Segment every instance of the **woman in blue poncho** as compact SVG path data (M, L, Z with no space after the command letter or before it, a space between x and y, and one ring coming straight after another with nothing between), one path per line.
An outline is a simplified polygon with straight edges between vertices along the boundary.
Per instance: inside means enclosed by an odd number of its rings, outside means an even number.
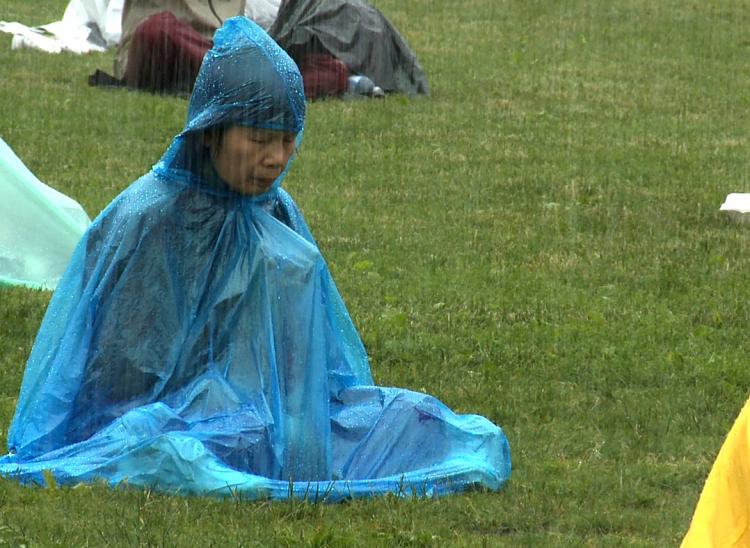
M511 474L507 440L500 429L479 415L456 415L432 397L404 390L374 387L364 349L307 226L290 196L280 186L304 131L305 99L300 74L291 59L256 25L241 17L228 20L215 36L215 45L206 55L191 99L186 126L156 166L122 193L99 215L82 239L51 302L30 356L9 438L10 453L0 460L0 474L41 484L47 470L61 483L103 479L170 491L279 498L314 493L333 499L389 492L440 494L479 484L498 490Z

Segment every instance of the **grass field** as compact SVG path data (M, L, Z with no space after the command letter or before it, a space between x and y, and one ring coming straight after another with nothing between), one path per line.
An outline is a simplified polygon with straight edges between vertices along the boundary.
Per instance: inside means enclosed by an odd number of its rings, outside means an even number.
M311 103L302 150L285 184L305 213L367 347L377 384L405 387L433 394L457 411L483 414L504 428L511 445L514 470L510 483L499 493L480 492L428 501L387 498L333 505L206 500L85 486L43 490L0 480L0 544L52 545L567 546L671 546L682 538L712 460L748 393L750 226L731 222L717 211L727 193L748 191L750 99L750 1L530 0L376 0L376 4L404 34L428 74L432 95L426 99ZM0 34L0 135L40 179L77 199L92 216L156 161L185 121L186 100L87 87L86 78L96 67L111 71L112 53L79 57L10 50L10 36ZM26 360L50 294L22 289L0 290L0 442L4 443ZM68 0L3 0L0 19L37 25L59 19Z

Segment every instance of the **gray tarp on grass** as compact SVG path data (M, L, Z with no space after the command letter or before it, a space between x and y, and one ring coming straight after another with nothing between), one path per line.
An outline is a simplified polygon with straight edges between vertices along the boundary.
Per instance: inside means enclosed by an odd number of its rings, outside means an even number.
M325 52L339 59L354 73L365 75L386 92L401 92L409 95L428 94L427 80L416 56L396 29L377 9L363 0L285 0L280 7L276 20L268 32L289 54L299 65L306 54L314 52Z

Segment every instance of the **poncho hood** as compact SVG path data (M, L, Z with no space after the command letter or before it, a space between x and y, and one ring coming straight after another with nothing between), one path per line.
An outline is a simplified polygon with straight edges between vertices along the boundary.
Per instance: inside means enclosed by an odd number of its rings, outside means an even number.
M202 187L209 193L231 195L235 194L213 169L202 135L208 130L235 125L293 133L297 135L297 146L301 144L306 106L302 77L295 63L262 28L248 19L240 16L229 19L215 34L214 45L205 56L191 96L185 127L153 169L156 173L165 178ZM291 164L291 160L266 193L256 196L242 196L245 201L262 202L274 197Z

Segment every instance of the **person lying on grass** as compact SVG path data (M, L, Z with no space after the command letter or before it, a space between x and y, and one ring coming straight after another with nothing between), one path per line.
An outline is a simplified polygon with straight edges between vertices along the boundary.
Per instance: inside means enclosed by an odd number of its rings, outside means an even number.
M455 414L433 397L401 389L374 386L366 352L310 231L292 198L280 187L302 138L306 105L301 76L294 62L256 25L240 17L230 19L216 32L214 45L205 57L189 105L186 126L152 170L132 184L101 213L83 237L50 304L29 358L9 436L9 454L0 459L0 474L27 482L43 483L50 473L58 483L104 480L173 492L267 498L314 496L334 500L385 493L441 494L479 485L498 490L510 476L509 447L502 430L481 416Z

